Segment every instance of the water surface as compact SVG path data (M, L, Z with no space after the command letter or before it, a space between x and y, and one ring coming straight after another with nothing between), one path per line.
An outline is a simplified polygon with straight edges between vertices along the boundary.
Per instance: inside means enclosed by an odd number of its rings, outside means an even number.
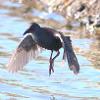
M6 69L6 65L13 51L17 46L19 42L22 37L23 32L29 27L29 21L28 21L22 18L24 17L14 16L10 16L12 15L8 14L12 12L11 8L10 10L5 8L6 6L10 8L12 7L16 7L17 8L21 6L20 4L16 4L9 1L3 0L5 1L0 4L4 8L0 9L0 100L100 100L100 69L96 69L96 66L85 56L84 52L90 52L92 51L91 46L91 44L96 43L90 38L72 38L72 42L74 46L74 48L80 48L79 50L80 51L79 53L77 49L75 49L81 68L80 72L78 75L74 75L69 69L67 63L63 63L62 60L62 55L63 49L60 50L61 54L60 55L55 62L55 73L53 73L49 78L48 72L50 51L43 51L39 56L37 60L34 60L27 64L23 70L15 74L9 73ZM35 16L45 18L45 16L48 17L46 20L51 19L55 20L56 16L54 13L52 17L49 16L46 12L43 16L44 13L38 12L36 12L32 15ZM58 14L57 17L56 21L60 18Z

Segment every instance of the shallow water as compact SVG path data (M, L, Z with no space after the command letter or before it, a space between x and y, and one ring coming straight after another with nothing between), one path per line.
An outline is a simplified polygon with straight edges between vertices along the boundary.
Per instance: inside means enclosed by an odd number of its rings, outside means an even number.
M63 63L62 60L62 55L63 49L59 50L62 52L55 62L55 73L53 73L49 78L48 71L49 64L48 60L50 55L50 51L43 51L40 55L37 60L34 60L25 66L24 70L20 71L17 73L13 74L7 71L5 66L9 60L10 57L13 51L16 47L17 46L20 39L21 39L22 35L25 30L29 26L29 22L25 21L22 17L13 16L9 16L10 10L2 8L1 10L0 8L0 100L100 100L100 69L96 69L96 67L81 53L83 52L79 53L76 52L81 68L80 72L78 75L74 75L68 68L68 67L67 63ZM87 51L91 51L91 45L94 41L90 38L77 38L79 39L72 38L72 42L75 47L77 47L76 46L80 48L80 50ZM6 1L1 3L1 5L4 5L10 7L19 7L19 5L14 3L9 2L11 1ZM41 15L43 19L43 17L45 15ZM36 11L34 15L36 16ZM40 15L38 16L37 14L38 18ZM52 17L47 17L50 18Z

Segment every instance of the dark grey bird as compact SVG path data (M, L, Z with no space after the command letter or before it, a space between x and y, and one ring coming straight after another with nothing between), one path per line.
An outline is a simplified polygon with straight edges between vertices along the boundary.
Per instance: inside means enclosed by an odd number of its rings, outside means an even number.
M11 58L8 64L7 65L7 66L9 70L9 71L16 72L19 70L20 70L31 60L36 57L37 57L37 55L42 48L44 48L48 50L51 50L51 54L49 62L50 62L49 71L49 75L51 75L51 72L54 72L54 62L55 58L59 56L60 52L59 49L63 47L64 48L63 59L66 59L67 57L69 67L71 71L72 70L76 75L78 73L80 68L79 65L78 61L72 47L72 44L69 36L64 36L61 32L57 31L54 29L45 27L41 27L40 25L36 23L32 23L32 25L25 31L23 35L24 35L23 39L22 39L14 53L13 53ZM58 52L57 53L55 57L52 57L54 51Z

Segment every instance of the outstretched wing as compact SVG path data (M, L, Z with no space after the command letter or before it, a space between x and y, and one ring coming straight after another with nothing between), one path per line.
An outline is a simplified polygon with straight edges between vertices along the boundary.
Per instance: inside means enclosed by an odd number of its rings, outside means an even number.
M69 36L63 36L61 33L61 36L63 41L62 45L63 43L64 53L63 59L64 57L64 59L67 58L70 70L72 70L76 75L78 73L80 69L78 61L76 56L73 50L71 41Z
M40 50L39 46L38 46L34 40L33 41L32 35L29 34L29 36L27 33L20 43L14 53L13 53L9 62L7 65L8 70L12 72L17 72L17 71L22 69L32 58L35 58Z

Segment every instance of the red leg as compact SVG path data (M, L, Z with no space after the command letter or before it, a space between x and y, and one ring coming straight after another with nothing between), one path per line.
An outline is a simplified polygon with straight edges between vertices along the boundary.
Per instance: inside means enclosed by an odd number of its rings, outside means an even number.
M49 62L50 63L49 70L49 75L51 75L51 71L54 72L53 65L52 67L53 61L52 60L53 50L52 50Z
M51 75L51 71L54 72L53 65L54 65L54 61L57 56L59 56L60 52L58 50L56 55L53 59L52 57L53 51L51 53L50 60L50 64L49 71L49 75Z
M52 59L54 61L56 57L58 57L60 53L58 49L56 56Z

